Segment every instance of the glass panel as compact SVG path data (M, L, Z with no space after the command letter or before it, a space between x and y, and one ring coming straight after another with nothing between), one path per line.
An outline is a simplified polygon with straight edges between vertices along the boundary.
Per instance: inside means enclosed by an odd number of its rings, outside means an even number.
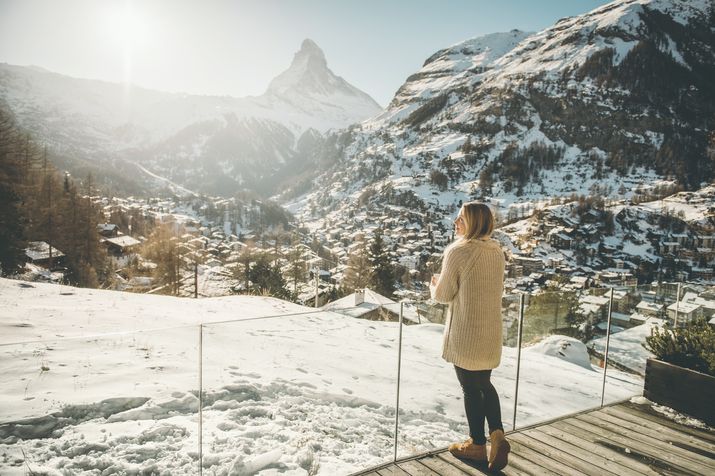
M596 292L571 290L567 291L557 291L526 295L516 428L521 427L598 406L600 401L603 374L591 363L585 342L590 336L592 324L607 314L608 299Z
M614 289L614 296L611 332L608 342L609 348L604 403L609 403L642 394L646 361L650 354L643 346L653 327L663 325L668 321L673 322L675 297L677 293L677 284L658 284L618 288ZM591 344L592 353L599 364L603 368L603 358L607 340L605 335L595 337ZM672 319L666 318L669 313Z
M198 326L157 331L19 344L0 345L0 454L0 474L145 474L164 472L180 475L198 472Z
M454 442L465 440L469 435L464 406L463 394L453 366L442 358L444 324L447 308L431 301L416 304L422 319L418 323L410 315L410 307L405 307L405 323L403 333L398 450L398 457L405 457L446 446ZM501 364L492 374L492 382L499 396L504 429L511 429L515 383L516 361L516 339L512 325L518 318L518 295L506 295L502 301L503 333L504 344Z
M203 467L206 474L251 474L263 470L304 474L346 474L392 460L394 447L398 327L396 322L353 317L346 312L321 312L205 325L203 336L203 388L205 401L203 413Z

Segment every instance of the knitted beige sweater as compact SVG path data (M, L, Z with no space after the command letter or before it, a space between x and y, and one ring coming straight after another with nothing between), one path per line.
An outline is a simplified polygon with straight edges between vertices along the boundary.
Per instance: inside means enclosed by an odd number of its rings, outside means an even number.
M490 239L479 239L469 241L459 240L448 247L444 253L441 273L435 287L431 287L432 298L441 303L449 304L448 318L445 323L443 342L443 359L467 370L483 370L497 368L500 362L502 349L502 332L501 303L505 263L504 253L496 240Z

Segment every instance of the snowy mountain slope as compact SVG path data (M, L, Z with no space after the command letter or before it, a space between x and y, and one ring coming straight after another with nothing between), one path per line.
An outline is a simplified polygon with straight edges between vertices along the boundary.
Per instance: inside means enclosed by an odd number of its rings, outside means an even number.
M73 78L31 67L0 64L0 103L11 111L21 125L57 153L91 161L121 158L141 162L158 174L179 182L176 170L191 169L195 188L214 193L232 193L242 186L253 183L256 176L269 177L302 157L296 143L307 130L324 134L327 130L342 128L379 113L382 109L372 98L329 70L323 51L312 40L305 40L289 68L274 80L262 96L241 98L164 93L128 85ZM255 175L245 176L240 171L249 167ZM211 142L224 143L225 147L211 146ZM203 156L208 142L209 156Z
M390 203L395 193L412 194L423 212L448 213L459 201L485 197L506 209L511 203L543 201L546 197L585 193L630 198L635 188L668 177L693 190L714 177L715 84L709 79L715 76L715 17L712 2L700 1L631 0L614 2L581 16L564 19L548 29L523 37L517 32L496 37L501 48L492 56L483 54L494 37L471 40L438 53L406 83L384 113L351 129L353 140L345 148L341 161L316 184L315 192L292 206L307 220L316 219L306 212L318 204L336 211L354 207L358 197L370 196L370 204Z
M82 289L0 279L0 322L2 326L0 408L0 473L12 475L37 472L78 474L82 472L196 474L198 462L198 409L199 361L203 372L203 469L215 474L254 474L264 468L268 474L347 474L392 458L398 329L395 323L367 321L328 312L317 312L271 298L240 296L196 300ZM463 437L466 429L460 390L451 367L440 359L442 325L427 324L404 327L403 344L399 455L405 455L436 448ZM559 357L548 342L522 354L518 425L523 425L599 405L603 371L580 362L586 357L575 348L565 357ZM516 350L504 347L502 366L494 374L508 428L513 405ZM640 379L608 369L607 402L641 393ZM200 355L198 324L204 322ZM280 315L272 319L246 319L263 315ZM299 310L309 314L290 315Z

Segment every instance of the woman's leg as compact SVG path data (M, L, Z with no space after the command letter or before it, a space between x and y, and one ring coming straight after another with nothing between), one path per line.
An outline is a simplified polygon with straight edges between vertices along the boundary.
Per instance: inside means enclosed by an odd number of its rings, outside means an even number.
M484 427L485 417L488 423L490 433L498 429L503 430L499 398L497 393L490 381L491 370L471 371L455 366L457 376L463 391L465 410L470 430L470 434L475 444L485 444Z
M486 438L484 433L485 413L484 394L478 380L474 375L474 372L455 366L456 373L463 392L464 405L470 433L470 436L475 444L480 445L486 444Z

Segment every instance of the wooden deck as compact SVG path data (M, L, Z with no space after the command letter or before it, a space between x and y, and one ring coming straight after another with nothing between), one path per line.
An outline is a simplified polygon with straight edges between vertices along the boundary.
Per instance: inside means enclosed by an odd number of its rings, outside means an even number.
M679 424L656 413L648 406L629 403L620 403L512 432L507 435L512 447L508 466L499 475L614 475L621 476L644 475L715 475L715 432L692 428ZM356 473L352 476L457 476L491 474L485 465L472 464L455 458L446 450L442 449Z

